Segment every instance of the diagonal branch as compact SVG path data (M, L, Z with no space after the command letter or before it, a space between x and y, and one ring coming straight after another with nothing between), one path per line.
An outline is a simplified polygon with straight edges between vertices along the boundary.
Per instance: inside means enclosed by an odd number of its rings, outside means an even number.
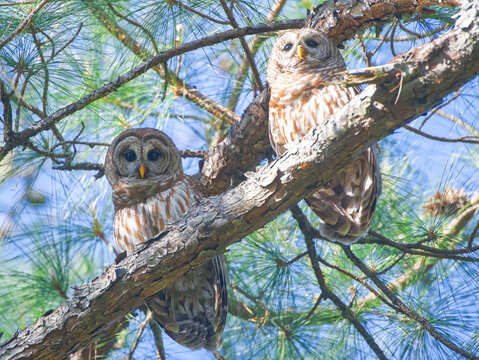
M33 18L50 0L42 0L30 13L24 21L11 33L4 39L0 43L0 49L1 49L17 35L23 31L29 25Z
M250 66L253 73L254 80L258 89L263 92L264 88L254 59L254 56L251 51L244 37L240 37L239 39L245 53L245 55L248 61ZM225 0L219 0L233 28L239 28L239 25L234 17L232 10L230 10Z
M240 123L233 125L229 134L214 150L210 151L202 169L202 182L207 189L209 194L215 195L238 183L244 179L244 172L251 169L262 159L272 154L267 131L268 108L269 104L269 90L265 89L246 110ZM350 38L367 27L377 23L379 18L383 23L390 17L407 13L414 12L416 1L397 0L385 2L381 0L372 0L367 2L359 2L353 7L345 7L340 11L329 1L322 4L313 17L317 27L323 31L338 44ZM449 0L439 3L443 6L459 6L455 0ZM438 1L420 1L424 6L435 5L439 4ZM423 60L419 57L415 56L414 61ZM233 102L229 101L228 106L232 107Z
M199 92L194 86L188 84L174 73L164 69L161 65L153 66L153 70L169 83L174 89L174 92L179 96L183 96L212 114L216 117L224 120L230 123L234 123L239 121L239 117L234 112L215 102ZM106 29L116 37L120 42L141 59L145 61L149 59L153 56L148 50L143 47L124 29L114 22L104 10L98 6L91 6L90 11L103 25Z
M397 94L388 91L396 85L396 80L389 80L380 85L370 85L319 129L314 129L298 143L292 145L282 157L252 173L240 185L220 195L204 199L183 218L171 226L170 230L147 242L131 255L115 263L94 281L77 289L72 297L0 346L0 356L16 359L40 359L63 358L67 353L80 349L100 336L111 322L138 307L150 296L159 291L194 267L225 251L225 248L268 223L319 187L323 186L370 144L381 139L440 103L445 95L456 90L479 72L479 4L469 2L462 12L455 28L432 42L409 52L406 67L401 56L394 60L404 71L403 92L396 103ZM344 129L336 129L335 123L348 124ZM445 59L450 61L445 67Z
M161 52L143 63L112 81L91 92L77 101L58 110L52 114L36 122L29 127L23 130L13 134L11 140L6 143L3 147L0 147L0 162L8 152L17 147L25 144L30 137L34 136L40 132L49 129L55 124L69 115L84 108L93 102L115 92L118 88L143 74L147 71L165 62L170 58L204 47L242 36L266 32L283 29L288 29L300 26L303 20L293 20L291 21L285 21L268 24L260 24L218 33L201 39L195 40Z
M315 274L318 283L324 297L330 299L341 312L343 318L348 320L356 329L361 335L370 347L378 357L380 359L386 360L387 358L375 341L371 335L361 323L358 318L340 298L327 286L325 278L319 265L319 257L316 251L313 239L312 233L309 228L309 223L305 222L306 219L297 205L296 205L291 208L292 214L303 234L307 248L309 257L311 261L311 265Z
M440 334L431 324L427 319L415 312L405 304L377 277L375 273L368 268L360 259L355 256L349 246L342 245L343 250L351 261L366 275L371 279L374 283L393 303L398 310L405 315L420 324L423 328L426 331L437 340L455 352L468 359L472 359L479 360L479 358L471 353L461 348Z

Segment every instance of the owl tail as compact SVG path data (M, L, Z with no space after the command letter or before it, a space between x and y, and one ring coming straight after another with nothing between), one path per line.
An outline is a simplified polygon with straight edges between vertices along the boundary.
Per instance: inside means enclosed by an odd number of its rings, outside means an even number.
M362 153L324 188L319 189L305 200L311 209L318 215L321 221L320 228L320 233L328 239L346 244L350 244L358 240L368 231L374 216L377 200L382 190L381 176L378 163L378 150L377 145L373 145Z
M222 254L203 265L193 269L163 290L155 294L147 300L147 304L152 312L153 317L156 321L172 339L182 345L191 349L197 349L204 348L210 351L214 351L220 347L223 341L222 336L226 320L227 310L227 277L225 261Z

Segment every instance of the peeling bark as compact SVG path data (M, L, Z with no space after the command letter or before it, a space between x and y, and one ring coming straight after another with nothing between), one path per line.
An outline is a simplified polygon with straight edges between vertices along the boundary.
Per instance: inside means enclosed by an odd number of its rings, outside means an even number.
M260 228L332 178L361 151L371 143L384 137L440 103L443 97L456 90L479 72L479 4L468 2L462 12L455 29L429 43L393 59L388 74L401 74L402 90L398 97L397 91L389 92L398 84L397 76L384 76L384 83L370 85L320 129L315 129L298 143L294 143L282 157L253 173L246 174L247 179L234 188L220 195L204 199L168 231L141 246L136 252L114 264L95 280L76 289L72 297L2 344L0 351L0 359L43 359L62 358L94 341L115 321L143 303L145 299L160 290L192 268L225 251L225 248ZM341 129L335 128L336 123L348 123L347 127Z
M262 159L273 153L268 140L267 128L269 99L269 90L267 87L250 105L245 112L239 124L233 125L229 134L218 146L207 154L201 173L201 180L210 195L220 194L230 187L235 185L244 179L244 172L253 168ZM337 45L349 39L362 30L378 23L384 22L394 16L419 11L423 8L432 5L439 5L438 1L430 0L418 2L403 0L384 1L380 0L351 2L350 6L338 7L334 5L334 1L330 0L317 7L314 15L305 19L304 22L294 23L294 28L299 28L307 24L314 24L315 28L324 31ZM459 2L454 0L448 0L439 3L443 6L459 6Z

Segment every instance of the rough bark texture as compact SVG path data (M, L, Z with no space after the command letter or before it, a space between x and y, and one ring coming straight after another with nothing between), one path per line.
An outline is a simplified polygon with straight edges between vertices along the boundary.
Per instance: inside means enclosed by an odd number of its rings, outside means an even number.
M190 211L186 217L174 225L170 231L147 243L130 256L114 264L90 284L76 289L75 295L0 346L0 359L45 359L62 358L94 341L111 323L143 303L145 299L160 290L190 269L225 251L226 247L265 225L315 189L328 181L371 142L381 139L442 101L443 97L456 90L479 72L479 4L468 3L458 20L455 29L427 44L395 58L387 68L389 74L402 74L402 89L396 104L397 91L390 92L398 83L398 76L384 76L385 82L369 86L334 117L329 119L323 128L314 130L299 143L294 144L284 156L253 173L246 174L247 179L236 187L220 195L206 199ZM339 130L334 126L336 117L349 126Z
M240 123L232 126L230 133L216 148L208 153L202 171L201 180L210 195L220 194L228 188L235 185L244 179L244 172L257 165L259 161L272 152L269 142L267 130L269 95L269 88L262 92L246 110ZM299 28L309 24L323 31L337 44L349 39L362 30L375 24L386 21L392 17L418 11L427 6L440 4L439 2L431 0L421 2L401 0L386 1L380 0L366 1L351 1L348 6L339 7L334 5L334 1L329 0L317 8L314 14L303 21L291 24L291 28ZM441 6L459 6L458 0L441 1Z

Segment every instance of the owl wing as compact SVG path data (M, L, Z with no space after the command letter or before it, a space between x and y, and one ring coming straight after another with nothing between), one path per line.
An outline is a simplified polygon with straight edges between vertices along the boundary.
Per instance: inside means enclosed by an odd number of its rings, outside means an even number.
M147 303L152 312L154 318L171 338L182 345L192 349L204 348L213 352L222 345L222 335L226 321L227 309L227 285L228 281L224 255L220 255L203 265L195 268L158 293L148 299Z
M369 228L374 216L377 201L382 189L381 176L378 161L378 146L374 144L363 152L325 187L318 190L305 200L309 206L321 218L320 232L329 239L347 244L354 242L364 234Z
M204 348L211 351L215 350L222 345L222 337L227 315L227 286L228 282L226 264L224 256L220 254L206 263L193 269L178 279L163 290L148 299L147 304L151 310L154 318L171 338L182 345L192 349ZM195 178L185 176L186 191L193 196L179 198L181 202L191 198L187 205L188 209L205 196L202 186ZM170 198L172 208L175 208L174 202L178 197Z

